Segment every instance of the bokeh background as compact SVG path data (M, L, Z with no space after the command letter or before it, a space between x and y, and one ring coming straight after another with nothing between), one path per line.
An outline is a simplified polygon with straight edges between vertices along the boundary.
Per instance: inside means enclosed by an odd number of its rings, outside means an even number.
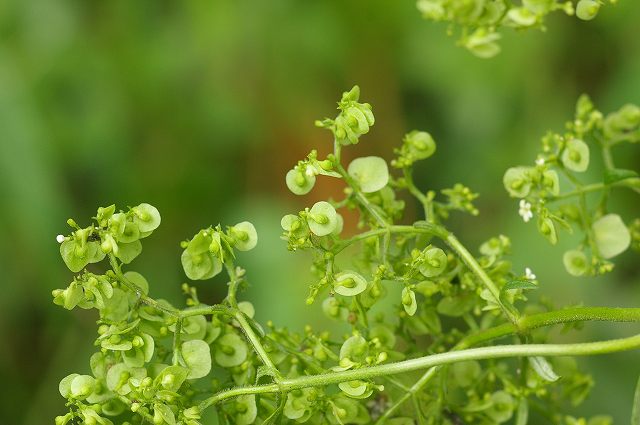
M280 238L279 218L340 190L324 181L308 197L294 197L284 187L284 173L312 148L329 151L330 134L313 126L314 119L335 115L335 100L355 83L361 86L363 99L373 104L378 123L354 150L357 155L374 154L389 158L405 132L415 128L430 131L438 143L438 153L416 171L420 187L440 189L461 181L481 193L479 218L454 217L452 225L461 239L474 249L484 240L501 232L513 236L515 269L533 268L541 283L541 291L559 303L638 306L640 277L637 254L625 253L613 274L601 279L571 279L561 268L562 247L552 248L517 216L517 204L502 190L501 177L507 166L533 162L539 139L547 129L561 130L579 94L587 91L605 112L640 99L640 4L632 0L604 8L596 20L587 23L563 16L549 18L547 32L505 33L503 53L493 60L479 60L456 46L443 25L422 21L412 0L286 0L140 1L8 0L0 4L0 424L43 425L65 410L56 385L69 372L87 372L95 328L95 312L67 311L52 305L50 291L67 285L72 278L59 256L55 235L69 232L64 220L72 216L84 225L98 206L152 203L162 212L163 224L145 243L144 253L133 265L151 281L152 293L180 303L179 285L185 278L180 269L178 242L207 225L252 220L261 235L258 249L241 257L253 285L244 296L256 305L258 319L300 328L306 321L322 327L318 306L305 307L308 267L304 254L288 253ZM626 353L579 361L596 377L597 386L582 412L612 414L618 423L628 422L633 390L640 368L638 353ZM628 335L639 327L631 325L587 325L582 333L563 336L557 340L587 340ZM205 300L215 302L222 295L224 280L196 284ZM616 200L626 219L637 215L638 198L622 196ZM638 168L638 149L624 152L619 164Z

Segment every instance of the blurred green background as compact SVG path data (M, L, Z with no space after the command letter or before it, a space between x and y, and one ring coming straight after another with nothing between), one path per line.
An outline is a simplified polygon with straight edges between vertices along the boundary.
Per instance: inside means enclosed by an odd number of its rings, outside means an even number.
M480 242L501 232L512 236L516 269L532 268L540 279L543 293L561 303L638 306L640 275L636 253L625 253L613 275L599 279L573 279L562 270L561 247L552 248L517 216L517 203L502 190L501 178L506 167L533 161L539 138L548 129L561 130L581 92L588 92L605 112L629 102L640 103L640 4L631 0L606 8L590 23L558 15L548 21L548 32L505 33L503 53L493 60L479 60L455 45L445 26L422 21L412 0L275 0L151 1L12 0L0 2L0 269L2 276L0 303L0 424L45 424L65 410L56 385L69 372L87 372L95 328L95 312L64 310L52 304L50 291L68 285L72 276L60 259L55 235L69 232L64 220L72 216L85 226L99 205L151 203L160 209L164 224L145 243L144 254L132 265L150 280L153 294L180 302L181 271L179 242L205 225L252 220L260 233L259 249L241 256L253 286L244 296L256 304L257 318L299 328L306 322L323 327L318 306L305 307L308 266L303 253L291 254L279 238L279 218L338 191L324 181L307 197L293 197L284 186L284 173L312 148L329 151L330 133L313 127L314 119L335 115L335 103L341 92L359 83L365 100L373 104L377 122L369 135L346 155L376 154L389 159L404 133L415 128L430 131L438 143L438 153L416 171L421 188L440 189L461 181L481 193L479 218L454 217L452 227L474 251ZM597 386L582 412L612 414L620 424L628 421L634 384L640 370L637 353L626 353L579 361L595 374ZM632 325L587 325L584 332L562 338L586 340L626 335L639 330ZM218 301L225 286L222 279L196 284L207 302ZM625 219L637 214L638 198L618 198ZM620 166L638 167L640 155L630 150L618 159Z

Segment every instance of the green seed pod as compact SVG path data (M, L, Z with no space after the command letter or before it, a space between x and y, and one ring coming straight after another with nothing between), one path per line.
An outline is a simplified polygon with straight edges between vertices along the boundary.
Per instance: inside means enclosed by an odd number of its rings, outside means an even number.
M582 251L576 250L571 250L566 252L563 256L563 263L568 273L574 276L583 276L588 274L590 269L589 263L586 255Z
M422 274L427 277L432 277L440 275L446 268L447 264L447 256L445 252L441 249L436 247L428 248L423 254L425 260L420 264L419 269Z
M545 217L538 220L538 230L552 245L556 244L558 240L557 233L554 223L550 218Z
M389 178L389 173L387 164L385 160L379 157L373 156L354 159L348 166L348 173L358 184L363 193L370 193L378 191L387 185Z
M333 288L336 293L346 296L353 296L362 293L367 287L367 282L365 278L356 272L346 271L335 276L335 280Z
M307 221L311 232L318 236L325 236L331 234L336 228L338 224L337 213L334 207L329 203L325 201L321 201L314 204L307 215Z
M314 174L309 174L302 172L296 168L294 168L287 173L285 180L287 186L291 192L297 195L303 195L309 193L315 185L316 178Z
M234 237L235 243L234 247L241 251L248 251L254 248L257 244L258 240L258 236L255 228L253 224L247 221L242 221L244 222L239 223L232 227L231 232Z
M137 206L132 208L132 211L134 215L134 221L138 226L139 230L143 233L150 232L158 228L161 222L161 217L159 211L153 206L146 203L142 203Z
M615 214L608 214L595 221L592 225L592 230L599 254L606 259L613 258L626 250L630 246L631 240L631 236L629 230L624 223L619 215Z
M600 6L599 1L595 0L580 0L576 7L576 15L579 19L587 21L595 18L599 10Z
M404 287L402 293L402 304L405 311L409 316L413 316L416 312L417 308L417 304L415 294L409 287Z
M512 167L507 170L503 178L503 183L505 188L509 193L511 197L519 198L523 198L530 194L531 186L530 167Z
M563 165L568 169L577 172L583 172L587 170L589 163L589 147L584 141L577 139L571 139L567 141L565 148L562 153L561 158Z

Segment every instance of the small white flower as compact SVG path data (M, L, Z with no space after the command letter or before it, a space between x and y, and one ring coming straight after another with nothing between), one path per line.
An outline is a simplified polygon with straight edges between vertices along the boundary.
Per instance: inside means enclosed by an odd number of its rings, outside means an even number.
M534 274L530 268L526 267L525 270L525 278L528 280L534 280L536 279L536 275Z
M59 243L63 243L65 240L66 239L64 235L60 234L56 236L56 241Z
M535 164L538 166L543 166L545 163L545 159L543 157L539 157L535 160Z
M521 216L525 223L529 221L533 216L533 213L531 209L531 204L525 200L521 199L519 205L519 215Z

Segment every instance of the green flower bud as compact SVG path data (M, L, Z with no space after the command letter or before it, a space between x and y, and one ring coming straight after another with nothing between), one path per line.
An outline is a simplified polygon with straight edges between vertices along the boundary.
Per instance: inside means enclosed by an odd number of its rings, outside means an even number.
M349 296L353 296L362 293L367 287L367 283L366 278L355 272L346 271L348 272L343 272L335 276L334 291L340 295Z
M313 205L309 212L307 221L311 232L318 236L325 236L331 234L336 228L338 224L337 214L335 209L329 202L321 201Z
M297 195L303 195L309 193L315 184L316 178L314 174L307 174L295 168L287 172L285 180L287 186L291 192Z

